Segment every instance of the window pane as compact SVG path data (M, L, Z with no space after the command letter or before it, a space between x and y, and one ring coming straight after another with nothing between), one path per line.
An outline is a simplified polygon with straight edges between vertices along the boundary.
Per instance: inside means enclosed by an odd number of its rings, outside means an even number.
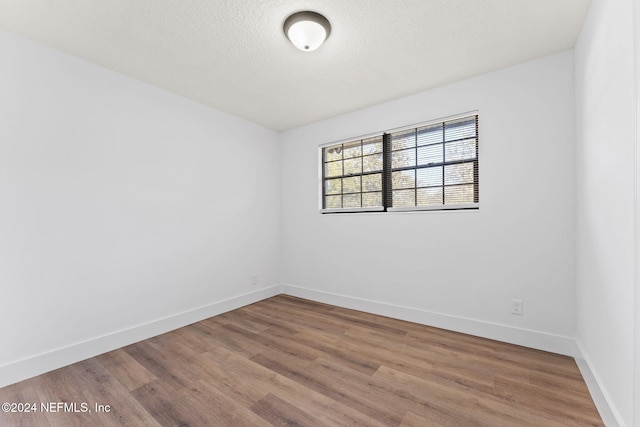
M394 190L392 193L393 203L393 207L406 207L415 206L415 190Z
M339 176L343 175L342 170L342 161L337 161L335 162L330 162L325 164L325 177L332 177Z
M471 138L476 136L476 120L475 116L473 116L445 123L445 141L449 141L466 138Z
M460 163L462 164L446 165L444 168L444 177L445 185L469 183L473 183L474 179L473 172L473 163Z
M378 171L383 169L383 154L375 154L373 155L366 156L362 158L363 164L363 172L369 172Z
M415 178L415 170L410 170L406 171L400 171L392 173L392 188L395 189L410 188L414 188L416 183Z
M410 149L406 150L397 151L392 153L392 168L398 168L416 166L416 154L415 149Z
M333 209L342 208L342 196L338 195L339 196L326 196L325 199L325 208L328 209Z
M419 146L443 142L443 127L441 123L440 124L419 128L417 132L417 145Z
M374 174L372 175L366 175L362 177L362 191L382 191L382 174Z
M415 134L415 130L411 130L403 131L391 135L391 141L392 151L413 147L415 147L415 140L416 136Z
M436 167L432 167L420 169L417 170L417 187L426 187L439 186L443 185L443 166L438 166Z
M361 207L361 195L362 194L358 193L356 194L352 194L344 195L343 198L343 206L344 208L348 208Z
M340 144L335 146L324 148L325 160L326 161L341 160L342 158L342 145Z
M457 186L445 187L445 204L474 203L474 185L472 184L470 185L461 185Z
M428 146L418 147L418 156L417 165L425 165L435 163L442 163L444 160L443 151L444 149L442 144L437 144Z
M353 193L360 192L361 190L360 176L356 176L354 177L345 178L342 180L343 192L344 193Z
M476 157L476 139L468 139L449 143L445 144L445 153L447 162L460 160L473 159Z
M365 207L373 207L382 206L382 193L380 192L374 192L372 193L363 193L362 196L362 206Z
M420 206L443 205L443 190L441 186L437 188L425 188L417 190L417 205Z
M363 155L374 154L383 152L383 147L382 136L378 136L380 137L371 138L363 140L362 153Z
M344 160L344 174L347 175L354 174L358 174L362 173L362 159L363 158L359 157L358 158L348 159L349 160Z
M325 181L325 193L328 194L340 194L342 191L341 179L331 179Z
M350 158L362 156L361 145L360 141L354 141L356 142L352 142L344 144L343 145L344 149L343 147L344 152L343 155L345 159Z

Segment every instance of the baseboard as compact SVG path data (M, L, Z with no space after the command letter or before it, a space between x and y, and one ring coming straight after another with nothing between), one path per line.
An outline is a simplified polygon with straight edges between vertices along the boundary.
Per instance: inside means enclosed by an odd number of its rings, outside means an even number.
M0 366L0 388L41 374L42 374L79 361L138 342L205 319L214 316L254 303L281 293L281 286L277 285L212 303L190 310L178 313L146 323L59 348L4 365Z
M338 306L487 338L574 357L606 426L624 426L610 401L581 345L572 338L451 315L348 296L283 284L265 288L179 313L160 319L63 347L4 365L0 366L0 388L97 355L123 347L131 344L262 300L283 293L289 295Z
M500 341L565 355L573 357L575 353L575 342L573 338L499 324L408 307L396 305L343 295L318 291L286 284L282 284L282 292L289 295L343 307L422 324Z
M624 422L612 403L608 394L602 384L596 371L592 368L592 364L580 342L576 339L576 352L575 359L578 366L588 388L594 402L604 422L607 427L625 427Z

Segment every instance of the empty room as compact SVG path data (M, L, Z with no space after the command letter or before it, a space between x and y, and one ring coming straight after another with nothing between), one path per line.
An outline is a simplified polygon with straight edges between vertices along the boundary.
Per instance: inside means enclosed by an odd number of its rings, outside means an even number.
M53 0L0 0L0 426L352 426L640 426L640 309L638 232L640 228L640 0Z

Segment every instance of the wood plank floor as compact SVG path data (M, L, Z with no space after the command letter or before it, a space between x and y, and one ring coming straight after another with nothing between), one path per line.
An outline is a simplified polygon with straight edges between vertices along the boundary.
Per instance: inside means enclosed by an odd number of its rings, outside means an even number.
M562 356L281 295L0 389L0 402L36 403L36 413L0 413L1 426L270 426L480 426L592 426L603 425L573 358ZM109 411L96 412L95 404L109 405ZM42 403L58 412L43 413Z

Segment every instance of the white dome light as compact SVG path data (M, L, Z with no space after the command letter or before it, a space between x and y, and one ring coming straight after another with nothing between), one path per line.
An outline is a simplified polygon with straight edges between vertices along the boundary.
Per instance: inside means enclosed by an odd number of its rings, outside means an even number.
M312 51L317 49L328 37L330 33L330 25L327 19L323 16L317 13L308 11L298 12L288 17L285 21L283 28L286 35L295 47L303 51Z

